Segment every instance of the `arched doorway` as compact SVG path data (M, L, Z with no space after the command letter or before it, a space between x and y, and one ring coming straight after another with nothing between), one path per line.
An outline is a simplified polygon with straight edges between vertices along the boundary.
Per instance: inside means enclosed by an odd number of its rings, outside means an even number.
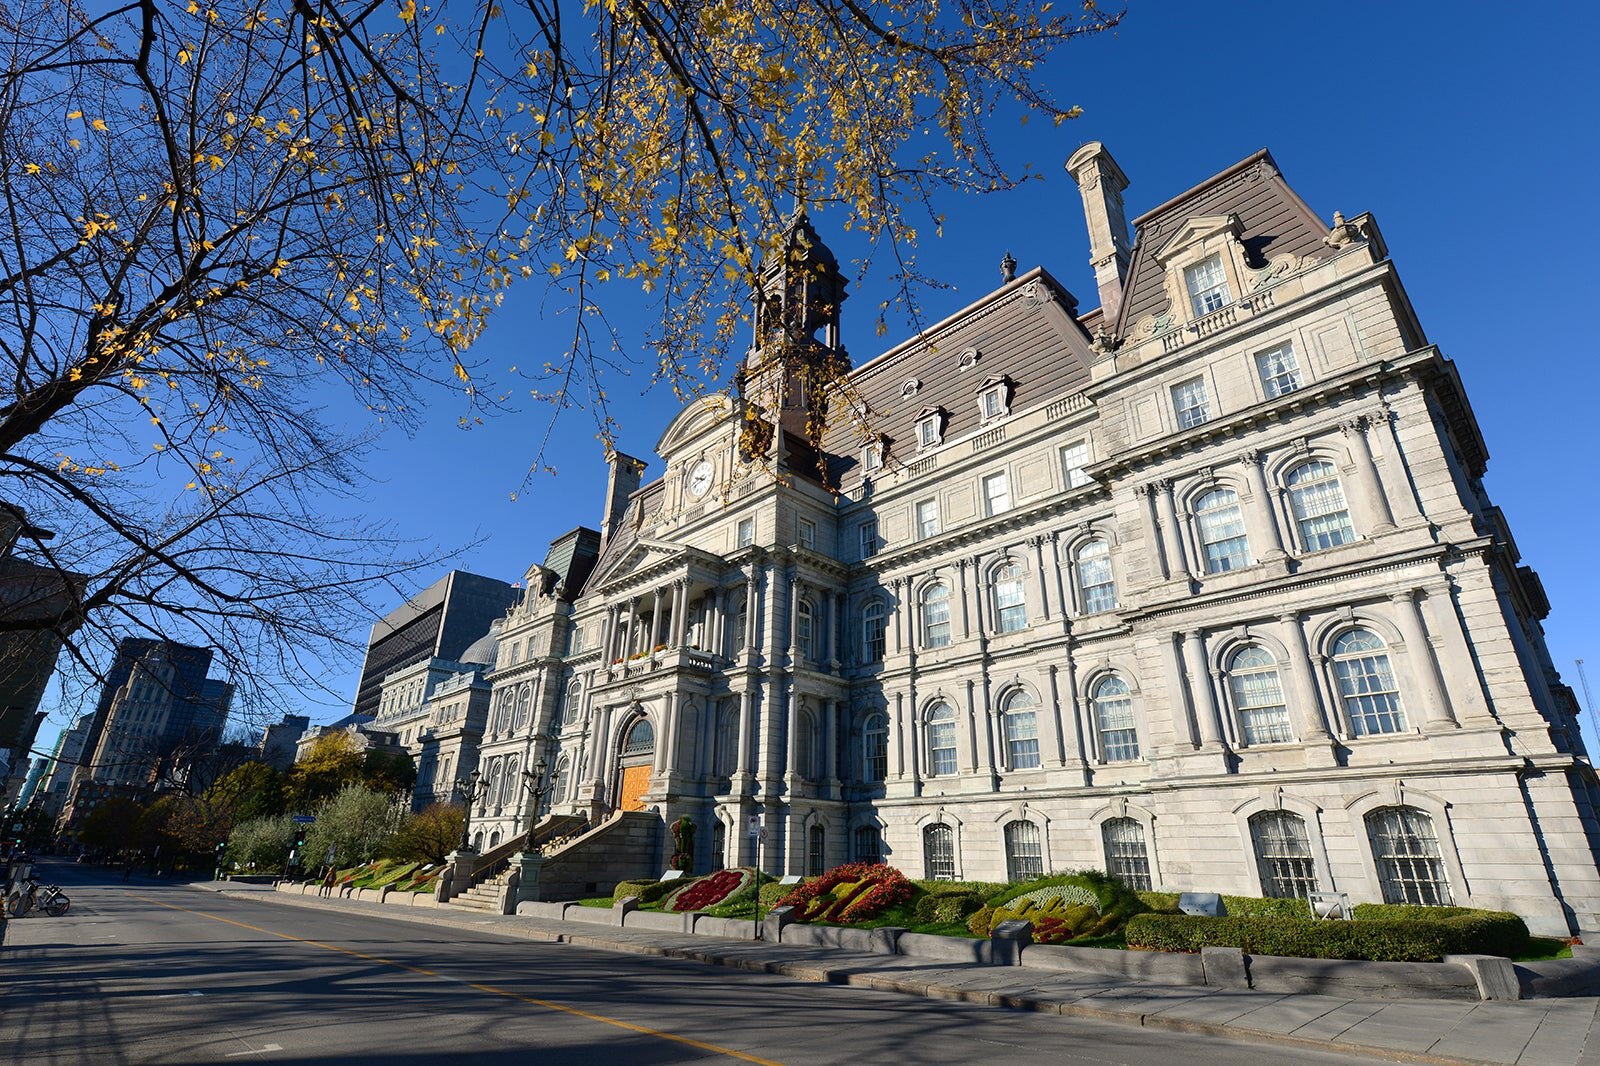
M644 806L643 797L648 788L653 768L655 741L654 728L648 719L642 715L626 727L619 750L618 765L618 808L624 811L642 810Z

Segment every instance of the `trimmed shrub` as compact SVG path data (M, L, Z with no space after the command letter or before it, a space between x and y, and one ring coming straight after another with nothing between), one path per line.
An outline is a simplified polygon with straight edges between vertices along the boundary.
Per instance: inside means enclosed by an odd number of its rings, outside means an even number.
M1222 900L1228 917L1277 917L1291 919L1310 919L1310 914L1308 901L1298 898L1275 898L1222 895ZM1135 894L1153 912L1174 914L1179 913L1180 892L1140 891Z
M793 890L797 886L781 884L778 880L761 884L758 895L758 904L763 911L768 910L777 905L782 898Z
M1180 894L1175 892L1141 890L1134 893L1151 911L1161 913L1179 913L1178 902Z
M637 896L642 904L649 904L659 901L669 892L684 885L685 881L663 882L641 879L621 882L615 886L612 896L614 901L630 896Z
M1129 946L1156 950L1194 952L1205 946L1233 946L1252 954L1296 957L1382 961L1439 961L1445 954L1476 953L1515 956L1527 951L1528 935L1525 924L1515 915L1503 912L1472 911L1443 918L1411 918L1341 921L1230 916L1222 918L1152 913L1136 916L1127 922L1125 933Z
M978 937L988 937L991 931L994 908L986 904L969 917L967 924L968 931Z
M1148 909L1139 897L1120 882L1097 871L1090 870L1066 874L1058 874L1005 886L990 896L986 907L971 916L967 928L976 936L988 936L1000 922L1015 919L1033 922L1035 940L1042 943L1067 943L1080 938L1113 934L1130 918Z
M799 911L798 920L808 922L834 922L847 924L873 919L887 909L910 902L916 887L896 868L883 864L851 863L836 867L823 875L797 886L778 900L778 906L793 906Z
M973 891L955 891L940 893L922 891L917 894L913 906L913 914L916 922L931 924L947 924L964 921L967 917L984 906L983 896Z

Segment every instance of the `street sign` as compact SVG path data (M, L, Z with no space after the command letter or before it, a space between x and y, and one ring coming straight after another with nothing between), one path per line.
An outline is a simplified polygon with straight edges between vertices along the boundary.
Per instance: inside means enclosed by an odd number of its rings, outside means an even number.
M332 865L334 861L336 849L334 845L330 845L325 860L325 865Z
M291 820L296 824L314 824L317 820L314 816L304 815L294 815Z
M762 829L761 824L761 816L758 814L754 815L750 815L748 819L748 834L751 839L757 839L761 834Z

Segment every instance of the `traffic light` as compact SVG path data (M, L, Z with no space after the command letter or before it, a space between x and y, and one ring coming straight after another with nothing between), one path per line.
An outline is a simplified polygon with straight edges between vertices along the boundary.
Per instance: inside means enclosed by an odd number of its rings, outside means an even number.
M294 831L294 845L296 849L300 849L304 847L306 838L306 827L297 825Z

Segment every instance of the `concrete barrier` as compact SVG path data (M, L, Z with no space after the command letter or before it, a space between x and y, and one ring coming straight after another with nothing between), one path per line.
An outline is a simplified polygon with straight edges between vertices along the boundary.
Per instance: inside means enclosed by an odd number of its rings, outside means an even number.
M575 903L564 901L545 902L535 901L523 901L516 906L516 915L551 920L563 920L565 913L568 908L580 906Z
M1062 972L1117 976L1155 983L1183 985L1204 984L1204 971L1199 954L1078 947L1034 944L1023 948L1021 966Z
M624 915L622 922L624 928L648 929L666 932L689 933L693 931L695 912L674 912L631 910Z
M607 925L617 927L622 926L623 911L613 908L606 908L572 905L564 913L563 920L570 922L574 921L589 924Z
M1514 973L1518 979L1521 998L1536 998L1570 996L1587 996L1600 994L1600 958L1593 951L1575 947L1573 958L1514 963Z
M752 920L715 917L690 911L693 921L691 931L696 935L700 935L745 940L756 940L756 931L759 927Z
M1477 954L1445 955L1444 963L1464 968L1474 980L1479 1000L1515 1000L1521 998L1519 984L1512 962L1508 958Z
M1207 946L1201 949L1201 960L1205 984L1212 986L1245 989L1251 988L1249 975L1242 949L1233 947Z
M1248 970L1251 987L1260 991L1291 993L1316 993L1354 997L1367 996L1394 998L1478 999L1478 989L1467 967L1423 962L1375 962L1350 960L1310 959L1253 955L1248 957Z
M907 931L897 927L857 929L792 923L782 928L779 942L785 945L810 946L877 954L896 955L899 938Z
M992 962L992 946L990 941L907 932L900 936L897 943L898 955L961 963L988 965Z

